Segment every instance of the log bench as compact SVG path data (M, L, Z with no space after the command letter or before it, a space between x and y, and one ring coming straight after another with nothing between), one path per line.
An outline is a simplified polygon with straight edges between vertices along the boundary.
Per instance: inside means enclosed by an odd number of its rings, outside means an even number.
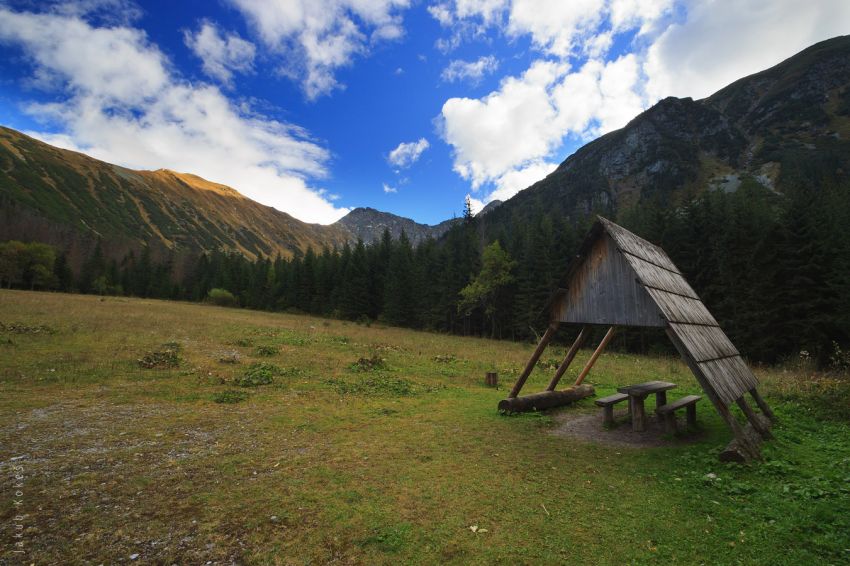
M677 429L675 411L682 408L686 408L686 418L688 426L693 426L696 422L696 404L702 397L698 395L688 395L670 403L662 405L656 408L656 412L664 424L664 430L668 433L675 433Z
M604 424L608 426L613 425L614 421L613 413L614 405L629 398L629 395L622 393L616 393L596 400L595 404L603 408L604 420Z

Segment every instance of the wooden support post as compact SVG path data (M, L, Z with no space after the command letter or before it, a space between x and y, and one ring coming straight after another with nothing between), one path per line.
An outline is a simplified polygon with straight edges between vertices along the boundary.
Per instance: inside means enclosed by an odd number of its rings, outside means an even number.
M582 371L579 375L574 385L579 386L586 377L602 352L613 336L615 331L616 326L611 326L606 334L594 352Z
M660 415L663 422L664 428L665 433L672 434L677 433L677 425L675 411L671 411ZM692 405L687 408L689 409L693 407Z
M694 427L696 424L696 403L692 403L686 407L686 422L689 427Z
M539 358L561 323L557 321L552 321L548 327L522 373L518 378L513 388L508 396L509 399L516 398L535 366Z
M732 430L735 438L719 457L723 461L737 461L742 462L750 460L759 460L761 457L760 449L757 439L755 441L746 434L745 430L726 406L721 403L716 407L721 416Z
M637 397L631 396L631 403L632 429L636 432L642 432L646 430L646 416L644 402L646 397Z
M758 415L753 410L742 396L735 401L753 427L763 439L772 439L773 436L768 428L763 423Z
M603 407L604 420L603 424L608 427L613 426L614 422L614 405L610 404Z
M554 391L558 383L572 362L581 347L585 341L590 330L589 326L585 325L582 328L578 336L570 348L561 364L546 389L548 391Z
M498 376L497 372L486 372L485 379L485 385L491 387L498 387Z
M748 391L755 401L757 405L761 411L766 417L772 421L776 421L776 417L771 409L767 404L758 391L754 388Z

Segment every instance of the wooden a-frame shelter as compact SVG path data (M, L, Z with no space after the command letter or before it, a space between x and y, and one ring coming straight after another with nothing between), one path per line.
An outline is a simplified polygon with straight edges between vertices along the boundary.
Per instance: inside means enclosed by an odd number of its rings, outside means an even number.
M775 416L757 390L757 380L735 347L678 269L662 249L600 216L591 229L563 280L562 285L549 304L550 324L508 397L498 405L501 410L518 411L558 406L593 394L593 389L582 382L618 326L663 328L690 369L714 407L732 431L734 438L721 457L726 459L747 460L760 457L760 439L771 437L769 427ZM582 325L579 334L546 390L541 393L518 398L521 389L553 335L562 323ZM555 388L586 339L593 324L610 327L572 387L557 392ZM743 426L729 409L733 404L739 407L748 422ZM746 400L746 393L751 396L762 413L757 413Z

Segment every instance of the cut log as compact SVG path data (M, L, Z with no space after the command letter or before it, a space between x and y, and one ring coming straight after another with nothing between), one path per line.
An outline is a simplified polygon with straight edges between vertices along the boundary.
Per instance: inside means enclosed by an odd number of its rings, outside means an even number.
M540 393L518 397L505 399L499 402L498 410L508 413L515 413L547 409L565 405L596 394L593 385L581 385L574 387L570 387L566 389L558 391L545 391Z
M498 376L496 372L486 372L485 379L485 385L491 387L498 387Z
M719 456L719 459L724 462L731 462L746 463L752 461L761 459L761 453L760 446L762 438L750 422L742 430L741 436L733 439ZM763 417L762 425L767 426L769 420Z

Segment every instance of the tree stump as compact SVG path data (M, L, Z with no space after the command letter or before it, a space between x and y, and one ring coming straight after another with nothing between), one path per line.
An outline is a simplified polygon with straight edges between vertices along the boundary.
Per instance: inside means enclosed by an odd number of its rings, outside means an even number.
M498 387L498 376L497 372L487 372L485 376L485 385L491 387Z

